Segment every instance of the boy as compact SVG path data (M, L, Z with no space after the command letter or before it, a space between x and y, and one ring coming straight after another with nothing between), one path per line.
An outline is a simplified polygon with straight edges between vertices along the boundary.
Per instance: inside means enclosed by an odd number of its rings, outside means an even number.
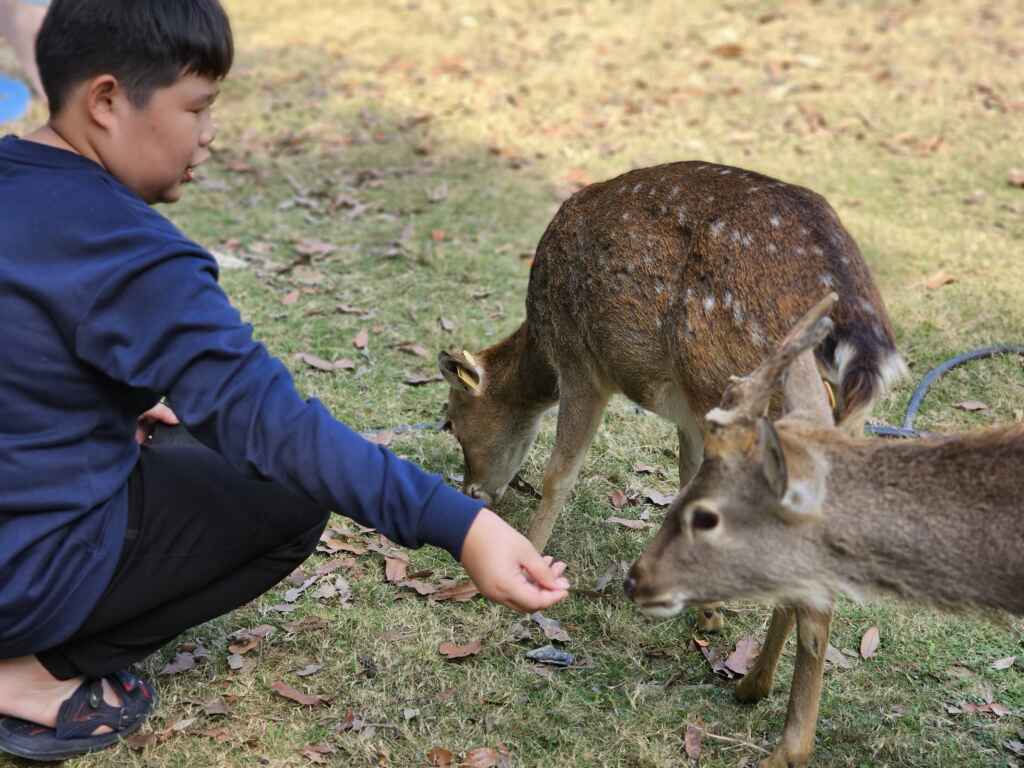
M234 55L229 21L217 0L54 0L38 36L37 58L51 113L49 123L22 139L0 139L0 322L10 330L0 350L0 716L0 750L34 759L61 759L108 746L139 727L154 705L153 687L125 670L185 630L251 601L291 572L313 550L332 508L376 529L402 545L436 544L461 561L484 595L519 610L538 610L566 597L564 565L539 556L525 538L476 501L363 439L332 418L318 401L300 399L285 367L256 342L217 284L215 261L149 206L178 200L215 138L211 108ZM138 413L142 422L183 423L205 446L137 446ZM157 402L166 394L175 411Z

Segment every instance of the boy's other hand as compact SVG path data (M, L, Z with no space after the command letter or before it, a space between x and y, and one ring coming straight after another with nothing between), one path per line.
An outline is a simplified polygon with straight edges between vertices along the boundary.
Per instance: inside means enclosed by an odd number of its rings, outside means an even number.
M550 607L567 596L570 584L563 576L566 566L563 562L554 562L552 557L542 557L528 540L489 509L484 508L478 514L467 534L462 549L462 564L481 593L488 598L520 612L531 612Z
M140 444L144 443L148 434L151 430L153 424L157 422L173 426L181 423L173 410L163 403L159 403L138 417L137 428L135 436L136 441Z

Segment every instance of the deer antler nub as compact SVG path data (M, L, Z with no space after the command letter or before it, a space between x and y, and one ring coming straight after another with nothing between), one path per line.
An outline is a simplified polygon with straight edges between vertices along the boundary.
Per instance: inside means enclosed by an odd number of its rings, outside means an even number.
M777 387L788 366L804 351L815 346L825 338L834 326L832 320L827 316L838 300L836 292L830 292L803 316L780 343L777 349L764 360L759 367L746 377L734 379L727 387L723 394L720 406L709 412L706 417L709 422L725 425L740 419L754 420L763 415L769 403L772 391Z

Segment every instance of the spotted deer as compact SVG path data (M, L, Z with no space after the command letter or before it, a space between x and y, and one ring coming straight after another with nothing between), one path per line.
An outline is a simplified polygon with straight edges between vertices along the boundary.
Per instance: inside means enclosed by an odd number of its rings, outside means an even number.
M752 670L736 688L738 699L754 702L769 695L779 657L794 622L797 628L797 652L783 739L761 768L790 768L808 765L812 752L834 596L841 593L857 599L877 592L948 608L970 608L1024 615L1024 515L1020 506L1024 491L1024 424L955 436L893 442L855 438L835 425L810 349L835 330L826 314L838 299L833 293L815 307L751 375L728 384L719 406L706 415L709 427L703 464L689 485L671 504L663 525L631 569L624 588L642 611L656 617L672 616L686 604L741 598L760 599L776 603L764 646ZM764 416L772 393L784 378L783 418L773 422Z
M493 504L499 500L520 467L537 434L543 412L559 404L555 443L544 473L542 500L529 525L528 537L542 550L573 486L609 398L617 392L677 425L679 484L684 487L700 465L706 424L702 416L719 398L733 370L750 370L826 285L842 291L836 326L816 351L821 372L834 384L840 422L853 431L861 428L869 408L904 369L883 302L857 246L827 202L813 191L743 169L703 162L680 162L636 170L578 191L561 206L539 241L530 274L524 323L506 339L476 353L439 353L439 368L450 385L447 420L465 455L465 492ZM697 615L702 629L717 629L722 617L713 605Z

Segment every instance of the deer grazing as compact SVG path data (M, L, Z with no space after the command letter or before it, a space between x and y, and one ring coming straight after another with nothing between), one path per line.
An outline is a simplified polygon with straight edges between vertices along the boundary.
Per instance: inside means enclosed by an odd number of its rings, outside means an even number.
M681 162L636 170L580 190L562 205L539 242L530 275L524 323L505 340L476 353L440 353L438 366L450 385L447 419L465 454L465 491L492 504L498 501L520 467L537 434L543 412L559 404L555 444L545 469L542 500L529 525L528 537L542 550L573 486L609 398L617 392L677 425L679 481L684 486L700 467L706 423L701 415L717 402L732 372L752 369L771 344L780 338L825 286L842 291L834 330L816 351L819 367L835 388L839 421L851 431L860 430L871 406L904 369L883 302L857 246L825 199L812 191L745 170L702 162ZM703 629L718 629L722 616L713 605L697 615Z
M742 598L762 599L776 604L762 653L736 690L740 700L755 701L769 695L780 653L795 620L799 643L782 741L762 768L805 766L811 757L834 595L841 593L857 598L877 592L948 608L970 608L1024 615L1024 515L1020 506L1024 491L1024 426L996 428L964 435L893 442L852 437L836 427L809 349L833 331L827 314L838 298L832 293L809 312L780 345L750 376L732 382L707 418L710 425L704 463L687 488L672 502L663 525L629 573L625 590L643 612L658 617L676 614L685 604ZM773 424L765 415L772 391L784 380L783 417Z

